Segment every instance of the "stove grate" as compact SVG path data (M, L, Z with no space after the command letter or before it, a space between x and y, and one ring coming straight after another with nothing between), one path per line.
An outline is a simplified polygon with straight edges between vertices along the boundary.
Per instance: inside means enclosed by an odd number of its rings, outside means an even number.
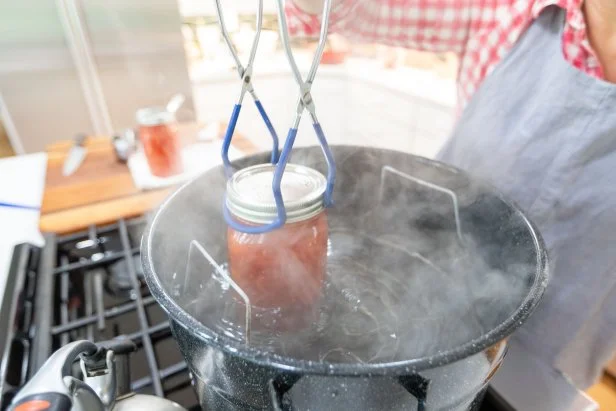
M131 357L131 387L136 392L164 396L190 408L197 403L186 364L175 345L167 317L151 295L144 282L139 259L139 245L143 231L147 222L145 217L127 220L123 219L106 226L92 226L84 231L64 236L51 236L47 241L52 240L55 251L54 265L51 269L53 300L50 309L51 321L48 330L39 328L38 332L48 333L51 340L47 356L61 346L78 339L101 341L119 337L130 338L139 348ZM41 365L33 364L32 372Z

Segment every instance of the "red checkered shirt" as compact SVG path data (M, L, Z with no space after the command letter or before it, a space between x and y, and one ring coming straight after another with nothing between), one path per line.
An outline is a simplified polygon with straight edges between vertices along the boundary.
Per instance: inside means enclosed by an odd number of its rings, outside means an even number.
M434 52L453 52L457 54L460 62L458 77L458 94L460 106L464 106L486 76L496 65L543 9L551 5L557 5L567 11L562 44L564 57L574 66L592 76L603 78L602 68L588 41L584 16L581 8L583 0L335 0L330 16L330 31L338 33L353 41L370 42ZM319 16L307 14L297 7L291 0L287 0L286 6L290 33L297 35L316 36L320 25Z

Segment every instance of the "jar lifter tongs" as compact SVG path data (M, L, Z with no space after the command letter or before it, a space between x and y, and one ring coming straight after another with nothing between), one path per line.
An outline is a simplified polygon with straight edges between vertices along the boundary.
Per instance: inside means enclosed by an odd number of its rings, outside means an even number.
M296 137L303 112L307 110L311 117L314 129L328 165L327 184L324 196L324 203L327 208L332 205L332 195L336 172L334 159L321 126L317 118L315 104L311 94L311 89L322 56L326 41L332 0L325 0L324 4L319 41L308 75L304 81L294 58L290 43L289 33L284 8L284 0L277 0L277 8L281 41L296 82L301 90L293 122L290 128L282 150L278 158L278 137L261 103L255 93L252 83L252 72L262 26L263 14L263 0L258 0L256 31L246 68L242 65L225 26L221 4L221 0L215 0L219 23L223 37L236 63L238 72L242 81L242 86L239 98L234 107L223 142L222 151L223 165L228 178L232 175L232 169L228 154L229 149L241 108L242 101L247 91L252 95L258 110L272 137L273 143L271 161L275 166L272 187L277 213L277 217L269 224L258 226L251 226L239 223L231 215L226 205L226 199L223 205L224 217L229 226L237 231L253 234L265 233L279 228L285 224L287 218L281 191L281 183L283 174Z

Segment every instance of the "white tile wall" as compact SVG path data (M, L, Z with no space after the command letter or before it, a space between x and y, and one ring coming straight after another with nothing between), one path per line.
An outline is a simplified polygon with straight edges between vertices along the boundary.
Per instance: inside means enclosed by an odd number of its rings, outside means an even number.
M431 157L435 154L446 139L453 125L454 109L411 94L342 74L322 72L313 86L313 97L316 104L318 116L330 144L350 144L383 147ZM255 80L255 88L279 135L283 140L295 114L298 89L289 73L264 75ZM198 119L205 122L228 120L240 90L240 82L230 74L228 79L196 83L193 90ZM236 129L263 149L269 148L270 137L250 97L246 96L238 124ZM317 144L308 114L304 113L295 145L300 146Z

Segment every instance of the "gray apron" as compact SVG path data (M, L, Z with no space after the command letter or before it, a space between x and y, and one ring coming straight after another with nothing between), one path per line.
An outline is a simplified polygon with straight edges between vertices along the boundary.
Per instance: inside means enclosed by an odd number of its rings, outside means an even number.
M438 156L440 160L454 165L491 182L521 206L538 226L547 243L550 255L551 279L543 301L535 313L516 336L523 344L570 377L579 387L584 388L592 384L616 349L616 85L593 78L571 66L563 57L561 41L565 10L552 6L543 11L505 58L483 82L465 109L451 138Z

